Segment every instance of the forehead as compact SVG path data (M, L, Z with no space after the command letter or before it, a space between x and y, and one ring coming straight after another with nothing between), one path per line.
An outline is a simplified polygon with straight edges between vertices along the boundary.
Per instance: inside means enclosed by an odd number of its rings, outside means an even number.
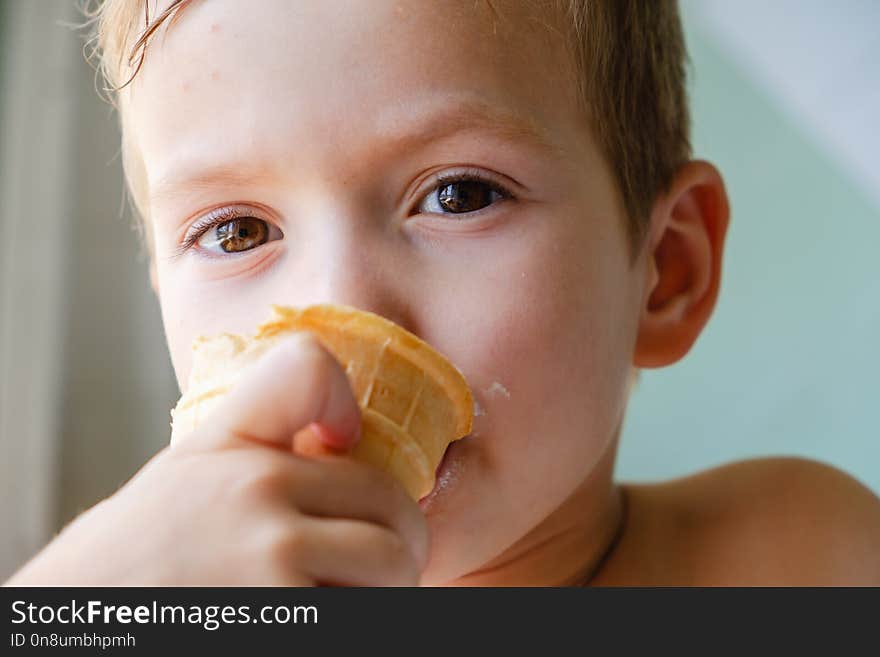
M474 125L495 126L508 136L537 137L560 148L572 139L562 128L573 125L577 106L569 58L550 2L447 0L443 2L372 0L305 1L274 0L246 3L235 0L198 0L189 4L167 32L163 28L151 42L143 69L127 91L126 105L150 181L162 180L196 154L216 163L221 152L230 158L260 155L270 160L316 164L321 156L334 162L359 160L360 150L375 150L377 143L399 133L405 123L418 127L420 117L431 118L431 128L466 123L468 114L475 116Z

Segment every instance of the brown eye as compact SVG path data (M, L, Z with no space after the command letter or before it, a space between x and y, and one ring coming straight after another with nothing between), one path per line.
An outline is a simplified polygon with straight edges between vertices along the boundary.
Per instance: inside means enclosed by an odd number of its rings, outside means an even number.
M461 215L477 212L494 204L499 200L511 198L511 194L493 182L471 175L455 174L438 178L437 185L432 192L425 196L419 207L419 212L442 215Z
M269 237L269 231L265 221L252 217L243 217L227 221L216 226L212 235L210 230L206 236L219 246L222 251L228 253L237 253L252 249L267 242Z
M464 213L476 211L490 205L493 201L494 190L484 183L471 180L467 180L444 185L438 189L438 202L445 210L455 213Z

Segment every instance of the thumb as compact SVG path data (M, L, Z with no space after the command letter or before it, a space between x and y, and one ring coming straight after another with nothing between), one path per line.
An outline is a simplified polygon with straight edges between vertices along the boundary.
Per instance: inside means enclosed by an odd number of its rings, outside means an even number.
M195 448L232 447L246 441L265 444L288 451L293 451L295 435L308 427L316 429L313 433L314 439L333 452L348 451L360 437L360 411L345 373L336 359L310 334L301 332L284 339L274 346L249 368L223 401L184 444Z

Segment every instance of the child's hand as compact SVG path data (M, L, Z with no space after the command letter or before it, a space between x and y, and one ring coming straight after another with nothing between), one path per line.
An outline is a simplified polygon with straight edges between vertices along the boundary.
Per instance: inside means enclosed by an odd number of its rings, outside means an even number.
M416 585L427 556L427 529L419 508L387 474L347 458L330 457L304 458L290 452L294 434L313 422L320 423L322 440L339 453L348 450L357 439L361 416L344 373L333 357L308 335L298 335L278 345L243 378L221 410L173 449L164 449L118 492L80 516L11 580L8 584L161 585Z

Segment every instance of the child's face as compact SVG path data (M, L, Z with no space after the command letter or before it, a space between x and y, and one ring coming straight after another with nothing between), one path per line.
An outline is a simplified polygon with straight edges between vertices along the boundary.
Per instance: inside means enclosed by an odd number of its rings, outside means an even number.
M457 447L458 473L426 512L434 543L426 581L435 583L477 569L536 526L583 482L611 442L622 416L643 287L642 266L631 266L622 208L607 165L578 109L561 36L544 25L554 18L526 12L526 3L511 3L496 17L484 2L360 1L340 2L207 0L190 5L165 38L154 39L131 93L130 119L148 177L158 290L172 359L181 386L187 381L193 337L225 331L249 333L268 316L270 304L345 303L382 314L421 336L450 358L467 377L479 407L472 436ZM224 242L239 253L223 253L212 227L200 243L175 256L196 221L221 208L240 212L248 238ZM434 177L464 172L490 182L435 183ZM492 192L494 184L512 198Z

